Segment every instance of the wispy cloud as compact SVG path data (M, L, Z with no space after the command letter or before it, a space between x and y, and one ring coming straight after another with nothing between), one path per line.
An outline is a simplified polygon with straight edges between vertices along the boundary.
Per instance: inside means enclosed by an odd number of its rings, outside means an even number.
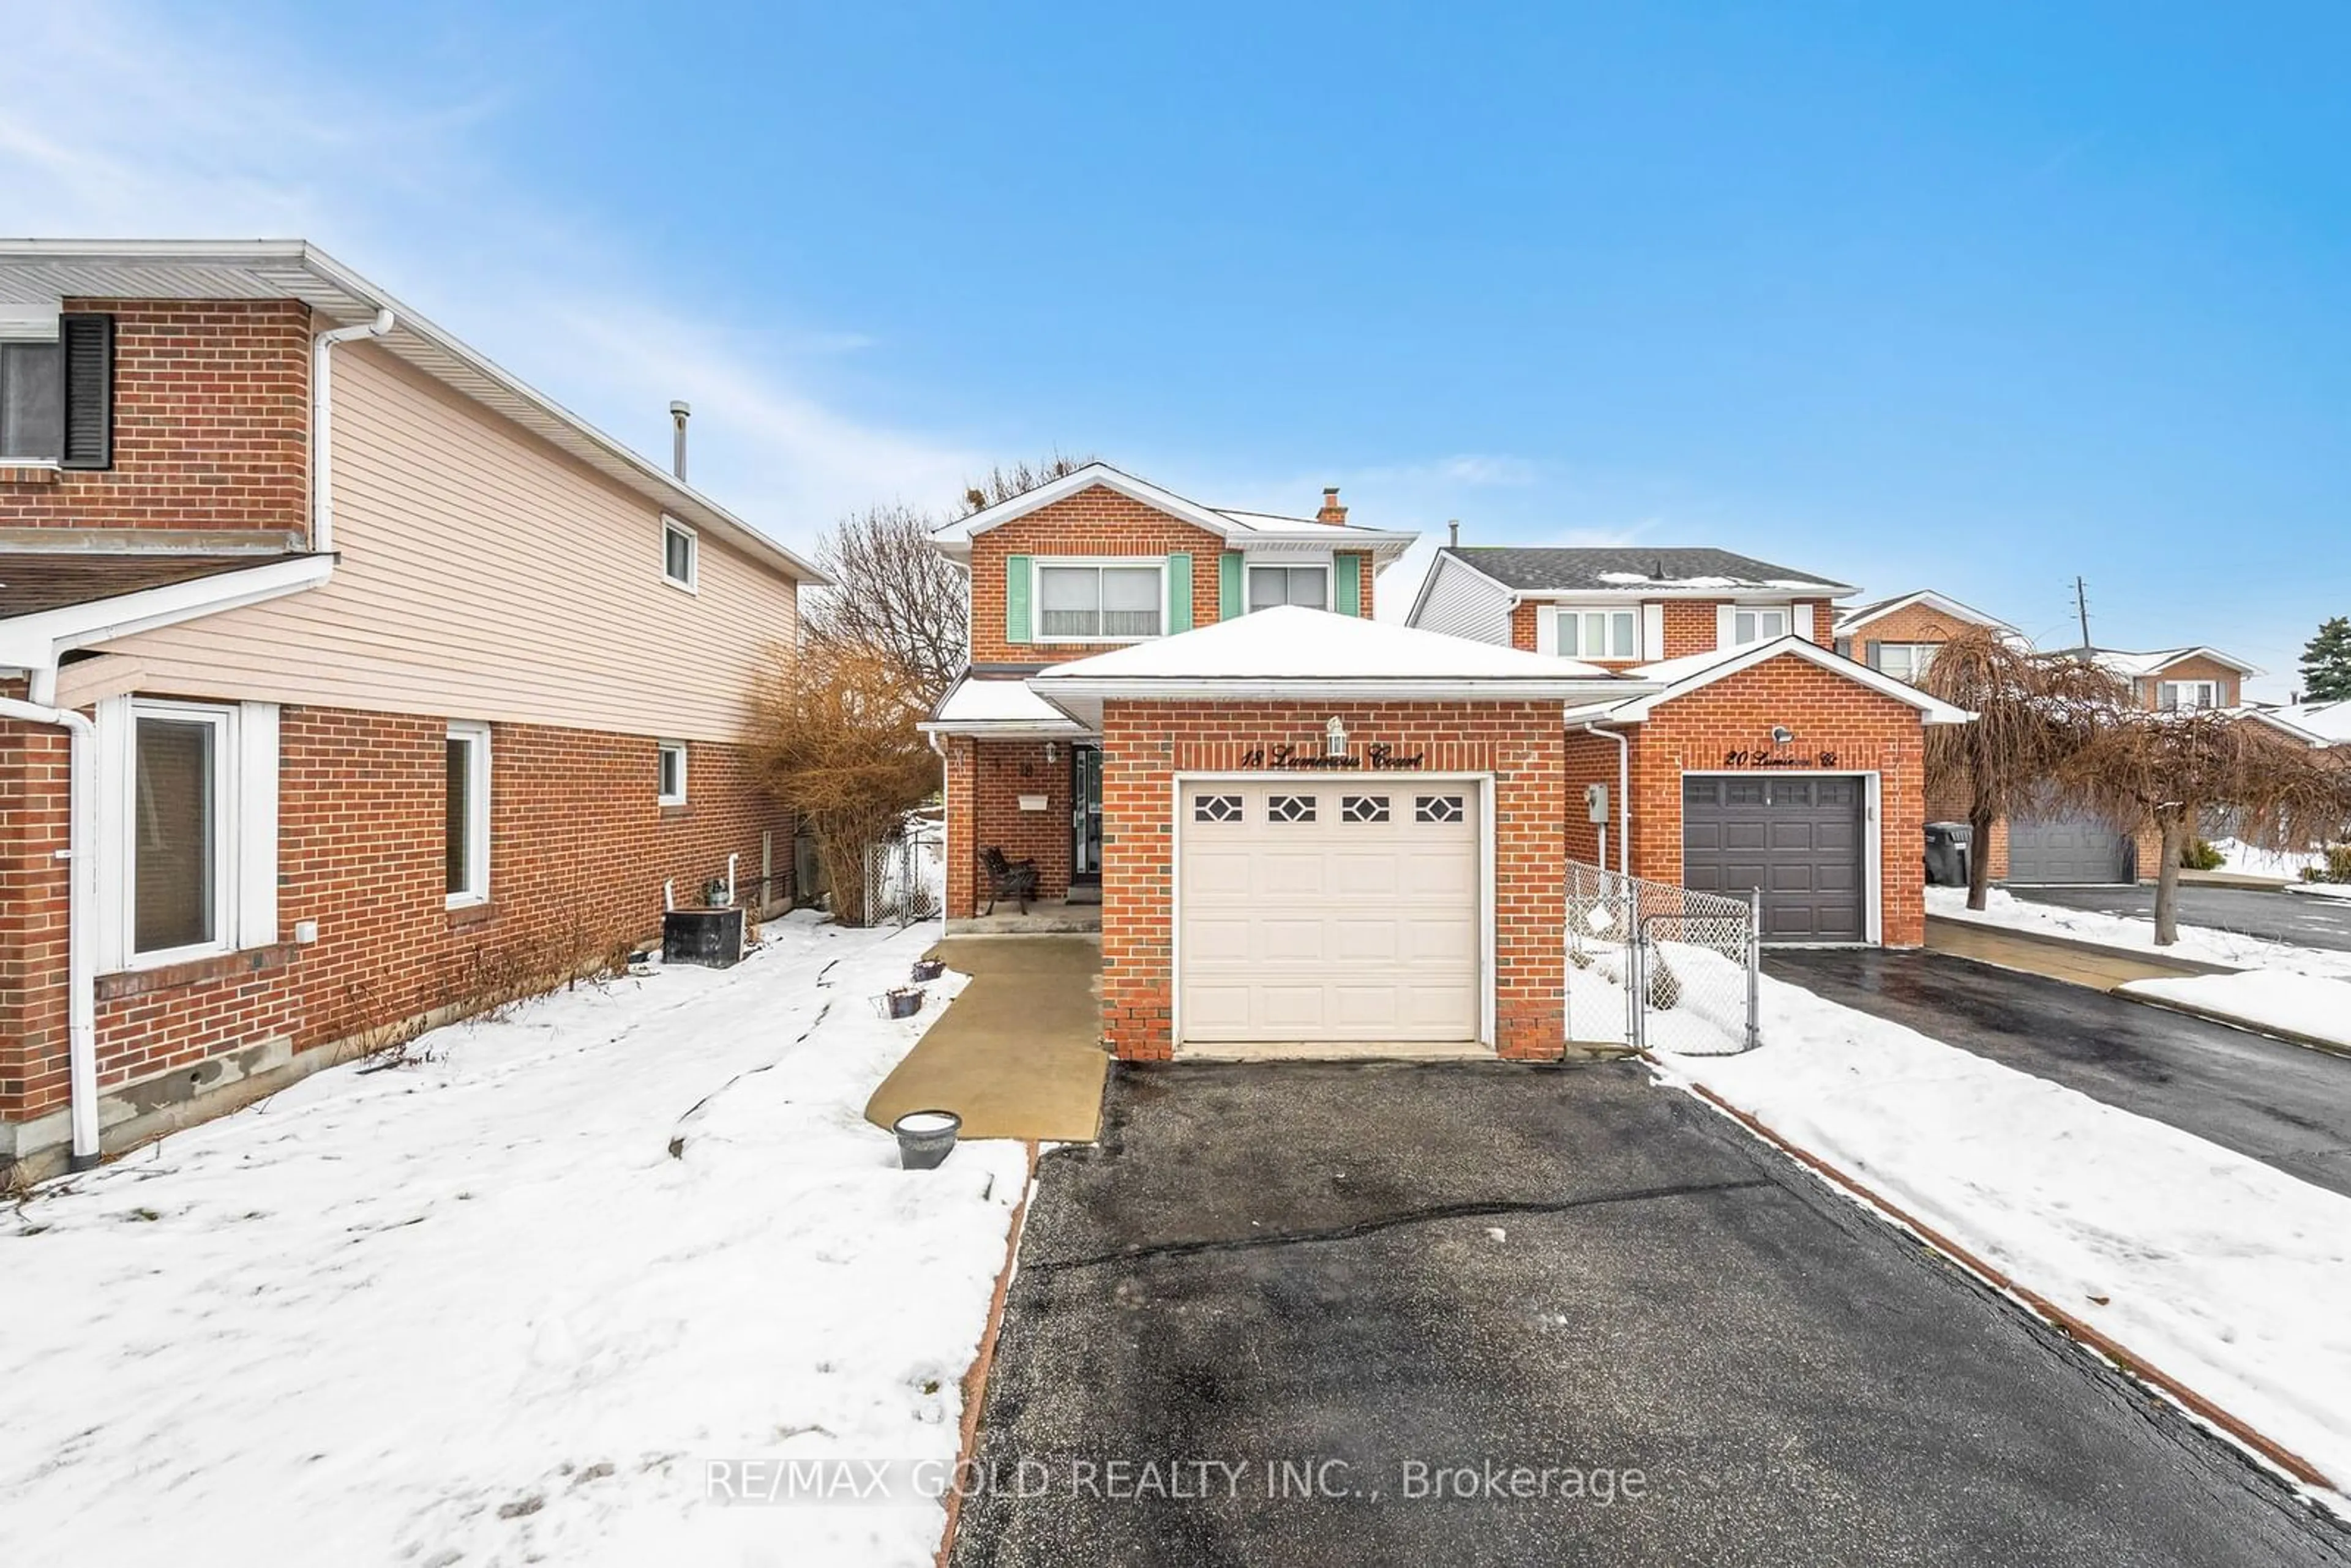
M88 0L67 10L8 7L12 70L0 106L0 211L9 230L34 235L308 237L585 417L657 453L665 450L669 399L694 402L695 482L778 537L799 545L841 513L877 500L946 501L979 462L960 445L836 407L811 368L876 346L876 336L857 327L795 321L769 302L762 332L740 335L697 316L659 283L661 257L641 252L603 214L550 210L497 162L491 131L516 106L502 89L458 89L428 102L404 101L328 59L304 57L271 37L236 34L112 0Z

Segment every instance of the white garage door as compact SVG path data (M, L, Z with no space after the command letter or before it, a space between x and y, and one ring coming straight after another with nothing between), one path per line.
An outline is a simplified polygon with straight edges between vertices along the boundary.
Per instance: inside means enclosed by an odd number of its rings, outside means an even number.
M1354 780L1186 783L1180 790L1179 1021L1183 1040L1200 1042L1469 1041L1479 1039L1481 913L1479 789L1473 782Z

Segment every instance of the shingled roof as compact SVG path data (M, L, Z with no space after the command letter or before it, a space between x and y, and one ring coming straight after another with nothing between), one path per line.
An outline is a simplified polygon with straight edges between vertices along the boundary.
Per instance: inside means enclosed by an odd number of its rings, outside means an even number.
M1717 549L1633 547L1580 548L1448 547L1440 554L1450 554L1507 587L1530 591L1635 591L1656 589L1749 591L1815 590L1838 593L1852 592L1851 585Z

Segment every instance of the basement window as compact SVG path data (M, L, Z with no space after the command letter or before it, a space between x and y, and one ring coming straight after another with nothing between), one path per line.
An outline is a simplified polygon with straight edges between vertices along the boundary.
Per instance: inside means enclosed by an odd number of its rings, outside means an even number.
M687 797L687 745L681 742L660 742L658 746L658 778L657 793L658 804L666 807L685 805Z

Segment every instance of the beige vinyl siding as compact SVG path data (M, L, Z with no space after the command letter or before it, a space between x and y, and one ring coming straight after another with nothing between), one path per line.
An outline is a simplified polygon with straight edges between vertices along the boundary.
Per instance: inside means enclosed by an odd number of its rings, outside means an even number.
M342 558L332 580L321 589L106 644L104 651L138 664L140 689L569 727L675 738L736 740L747 732L748 701L780 648L796 641L796 584L704 532L698 536L698 593L664 581L661 510L378 352L353 344L337 350L334 428L335 543ZM110 658L68 667L65 697L123 686L120 663Z

